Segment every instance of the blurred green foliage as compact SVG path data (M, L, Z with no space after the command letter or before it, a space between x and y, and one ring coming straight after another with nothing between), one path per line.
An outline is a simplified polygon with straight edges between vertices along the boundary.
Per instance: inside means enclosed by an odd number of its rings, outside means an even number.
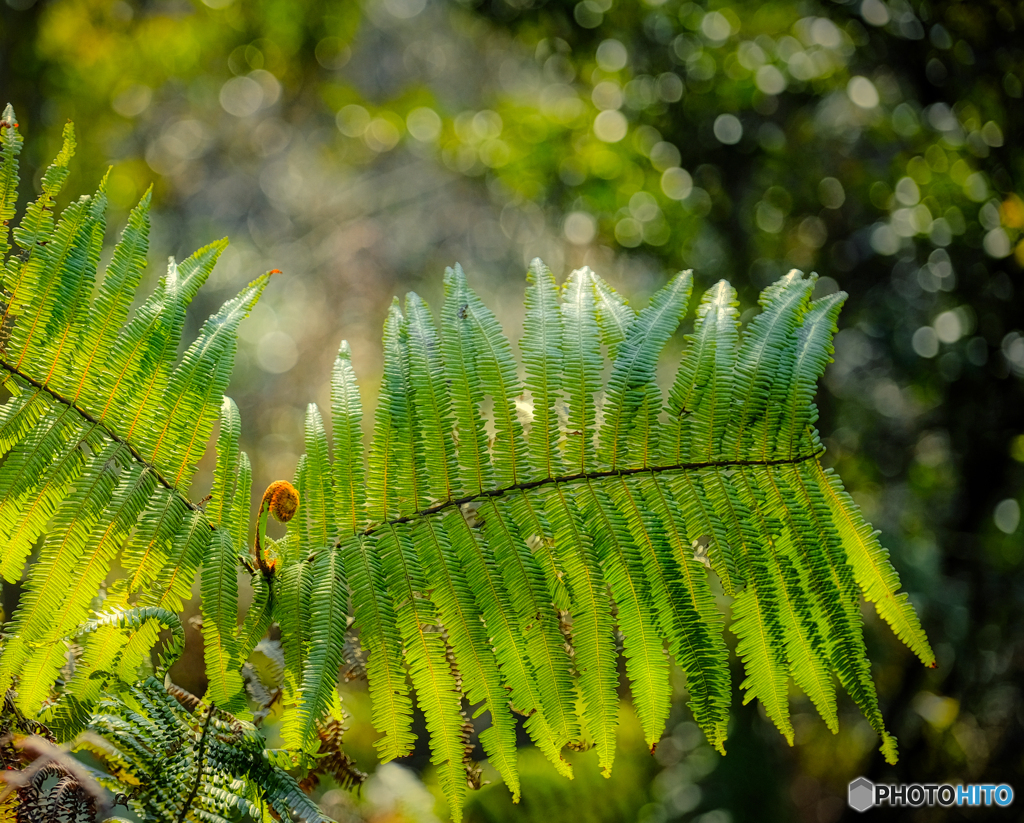
M352 340L358 370L372 381L379 364L379 327L392 294L410 287L436 294L441 267L458 258L494 298L519 287L525 260L540 254L556 271L588 263L633 294L650 293L673 267L694 266L699 287L728 275L746 300L790 266L819 271L822 292L840 287L852 293L819 403L829 454L888 545L937 648L939 668L923 674L870 617L868 639L887 718L901 741L901 763L886 768L850 711L837 738L796 716L799 746L791 752L739 710L729 756L707 769L682 741L620 764L613 799L587 777L567 788L550 776L527 780L526 807L512 812L490 787L478 794L470 819L496 820L584 810L595 819L700 820L835 820L845 814L845 783L859 774L887 780L1011 782L1024 775L1024 290L1024 7L1009 0L928 3L921 0L642 2L603 0L367 0L363 4L290 0L6 1L0 38L0 86L33 136L29 168L51 155L65 119L77 122L82 146L72 190L87 189L111 163L110 202L123 213L152 182L165 233L152 244L164 254L228 233L235 244L215 285L226 291L272 265L289 273L288 287L268 295L244 341L234 385L256 456L256 487L292 473L305 401L324 398L329 361L342 334ZM384 815L372 804L338 801L345 814ZM944 819L941 810L921 810L919 819Z

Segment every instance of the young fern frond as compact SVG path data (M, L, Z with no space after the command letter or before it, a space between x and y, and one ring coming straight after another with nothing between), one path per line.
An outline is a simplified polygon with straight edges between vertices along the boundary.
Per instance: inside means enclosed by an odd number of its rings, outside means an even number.
M588 268L573 272L562 287L539 260L529 267L520 372L511 344L457 266L447 272L439 321L415 294L392 306L385 324L383 378L368 451L361 441L362 406L348 346L343 342L332 374L330 427L314 404L307 410L304 454L292 480L268 487L249 541L251 466L239 446L241 424L235 404L224 398L239 324L267 284L266 274L227 302L178 361L185 312L225 247L216 242L170 268L152 295L128 318L147 252L148 194L135 209L93 298L103 231L103 190L51 215L74 148L72 132L13 236L19 253L11 255L6 224L14 212L19 137L9 108L0 130L1 378L10 396L0 410L0 574L16 582L38 542L18 609L0 639L0 695L15 685L19 710L46 719L65 740L90 726L122 749L109 760L124 764L140 754L122 716L99 703L109 682L137 683L163 625L173 636L156 669L162 674L181 650L180 608L200 572L208 701L242 719L249 717L242 668L273 622L280 628L284 752L265 754L280 766L315 765L327 723L342 720L337 682L351 620L359 630L381 759L399 758L413 750L413 699L424 717L439 781L458 820L473 765L467 762L467 712L490 715L480 743L517 799L516 720L560 773L573 776L562 750L594 746L605 775L613 766L618 710L617 638L646 743L655 748L669 716L672 661L685 673L690 709L712 745L724 753L732 685L722 605L728 605L746 701L757 699L790 743L789 679L808 696L832 731L838 727L836 680L861 709L893 762L897 744L885 728L865 651L859 603L862 594L927 666L935 657L887 555L835 473L822 467L813 396L831 352L842 292L811 301L814 279L793 271L761 293L761 313L741 330L735 291L723 281L704 292L674 380L666 396L655 378L661 352L684 318L693 283L689 271L675 276L639 313ZM131 691L129 720L168 740L194 725L148 684ZM212 497L205 510L187 497L187 485L218 414L220 422ZM180 763L169 765L152 800L161 815L181 807ZM298 789L264 760L244 766L306 814ZM200 802L214 820L235 783L200 781ZM254 604L239 622L238 566L253 572ZM286 538L273 542L265 532L271 514L289 525ZM71 678L54 693L75 636ZM104 590L103 583L116 560L126 573ZM252 813L271 801L248 793ZM247 729L245 752L264 745Z

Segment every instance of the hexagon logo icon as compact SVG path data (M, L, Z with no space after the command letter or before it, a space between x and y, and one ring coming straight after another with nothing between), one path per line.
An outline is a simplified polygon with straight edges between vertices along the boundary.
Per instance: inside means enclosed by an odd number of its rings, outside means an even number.
M848 805L853 809L859 812L863 812L874 806L874 786L871 781L863 777L859 777L849 783L848 790Z

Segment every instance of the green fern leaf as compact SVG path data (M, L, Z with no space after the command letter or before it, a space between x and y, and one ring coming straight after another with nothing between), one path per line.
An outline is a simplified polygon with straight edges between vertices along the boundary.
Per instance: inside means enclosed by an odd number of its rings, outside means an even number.
M114 446L105 462L89 477L82 478L89 484L86 498L66 500L52 526L40 563L50 562L50 551L60 551L67 559L53 559L53 566L71 562L76 551L79 559L73 562L72 580L66 591L47 595L40 591L39 600L63 601L57 609L39 616L34 625L30 621L30 612L19 611L18 629L33 644L58 644L87 619L90 606L108 573L111 564L156 486L152 473L138 465L118 465L126 459L121 448ZM56 679L58 667L45 672L34 665L31 656L25 665L23 678L50 684ZM94 521L95 511L103 512Z
M3 571L5 579L15 582L19 580L25 559L61 500L82 470L85 460L77 444L94 431L94 427L77 419L68 409L53 408L28 435L25 440L9 454L0 471L0 539L5 541Z
M239 669L243 666L272 625L275 611L274 593L268 580L263 575L254 575L252 580L253 596L242 625L237 632L235 668Z
M440 618L446 629L462 681L461 686L470 704L483 703L490 716L490 726L480 733L480 741L488 758L512 792L514 802L519 802L520 786L516 762L516 725L495 654L489 642L483 616L442 521L430 520L417 528L417 538L428 581L432 587Z
M286 725L286 743L297 749L311 751L316 736L317 722L327 713L341 663L345 632L347 627L346 585L339 551L326 547L318 555L311 568L312 587L309 604L309 650L304 665L297 724Z
M250 543L249 536L249 528L251 501L252 469L247 452L239 451L238 466L235 484L235 489L229 521L233 544L237 547L240 552L244 552Z
M562 350L562 331L561 302L553 274L539 259L534 259L528 272L524 334L520 344L526 374L525 387L532 399L528 459L534 480L550 479L562 474L562 435L557 411L561 392ZM534 512L530 523L523 526L533 533L536 558L549 585L554 604L562 611L569 610L570 600L567 588L557 572L554 553L548 541L540 539L543 529ZM561 689L567 695L570 687L567 677Z
M8 298L2 317L3 327L11 325L24 314L25 306L35 298L37 285L42 275L42 268L40 264L41 250L52 234L54 225L53 214L54 202L69 174L69 165L76 147L73 126L69 123L64 127L62 148L53 162L43 174L40 196L27 206L25 215L13 232L15 243L23 252L27 252L27 259L19 256L12 257L5 261L0 287ZM20 139L7 136L8 141L17 140L20 146ZM9 126L4 131L9 135L13 128ZM5 117L5 123L13 119L13 111L10 118Z
M431 601L417 596L425 587L420 566L415 557L412 537L407 530L391 528L379 532L376 542L391 595L396 604L395 618L405 649L410 676L431 737L432 761L439 768L439 778L456 819L461 818L461 802L466 783L462 763L463 758L461 700L448 660L434 605ZM394 469L390 481L397 494L397 510L402 515L418 510L426 504L425 454L421 447L422 433L416 423L415 399L409 362L407 326L396 305L391 310L385 333L385 365L380 397L380 408L387 410L378 415L378 427L387 424L387 452L377 458Z
M431 762L438 767L439 781L446 796L454 819L461 820L461 808L466 787L463 759L461 700L448 660L444 638L437 629L438 623L432 602L416 596L416 592L424 590L424 582L414 557L411 535L407 531L392 528L382 533L377 541L392 596L398 604L396 619L406 651L406 657L419 708L425 715L432 751Z
M331 546L337 538L337 528L334 516L334 493L332 468L328 449L326 433L319 410L315 404L310 404L307 409L305 427L306 464L301 497L302 503L298 514L308 525L309 549L314 550Z
M577 606L573 611L572 636L584 705L583 720L588 733L597 746L599 762L606 776L610 773L614 755L614 737L617 724L618 703L615 688L617 683L610 603L604 595L604 581L590 534L582 527L578 509L567 490L556 485L545 493L544 503L558 560L564 570L570 593ZM588 269L571 274L564 296L563 313L564 364L569 410L569 426L576 429L567 440L566 462L570 469L579 466L584 472L595 460L593 444L596 414L593 396L599 387L599 360L594 355L593 341L597 336L593 292Z
M300 505L300 516L294 517L288 522L288 533L285 541L277 544L280 552L283 548L283 556L286 562L295 562L300 558L308 558L310 553L320 546L313 544L310 533L310 520L305 516L304 505ZM302 455L298 461L293 480L293 486L297 491L301 501L307 497L307 469L309 461L307 455ZM269 512L264 512L261 517L262 523L257 522L257 530L265 526Z
M162 514L177 512L181 518L174 521L174 530L165 546L161 546L162 561L157 574L138 599L139 606L176 612L180 610L183 602L191 596L192 582L206 555L212 534L209 525L201 511L188 511L173 494L169 492L163 495L168 501L160 510ZM128 636L117 671L120 678L129 682L134 681L136 670L156 640L156 633L151 625L143 625Z
M81 401L99 410L97 416L125 438L131 440L141 420L147 420L143 411L155 411L162 397L183 329L186 309L208 277L227 242L219 241L202 248L180 264L170 259L167 273L149 299L137 309L133 318L119 331L107 359L107 366L82 388Z
M89 311L86 321L81 325L72 350L74 354L65 358L63 372L58 368L54 381L72 402L77 402L111 350L118 332L126 320L132 299L138 287L146 265L146 256L148 249L150 193L148 190L129 216L127 225L108 265L97 297Z
M184 646L185 633L182 624L175 611L154 607L138 607L99 614L94 618L82 624L75 636L80 637L110 626L119 628L136 630L153 620L172 632L171 642L163 652L159 670L165 672L179 658Z
M623 652L636 710L643 728L647 745L654 751L661 736L670 711L671 690L668 662L664 652L662 636L656 627L657 618L652 603L651 587L646 578L640 551L630 533L627 521L609 499L607 490L598 484L590 483L578 495L578 504L584 517L594 530L594 542L618 612L618 624L623 636Z
M655 557L662 569L653 579L664 581L675 625L665 631L673 655L686 674L691 710L711 743L718 751L723 751L727 732L731 688L727 649L723 639L724 617L717 607L705 569L694 556L691 543L686 539L687 523L677 499L672 491L670 478L642 478L637 484L644 498L651 520L650 532L657 547Z
M361 628L361 642L368 653L367 672L370 694L373 699L372 723L384 736L374 744L384 762L409 754L416 739L411 730L412 708L406 676L401 660L400 645L393 604L388 595L384 574L375 542L372 538L356 535L343 540L341 547L343 569L350 588L356 622Z
M494 653L488 642L483 617L462 570L457 554L441 521L427 521L414 535L441 621L445 627L462 679L463 690L471 703L486 703L492 725L481 734L481 742L490 760L518 800L519 781L515 763L515 724ZM432 499L451 500L455 489L460 487L455 451L450 406L436 328L427 308L416 295L410 295L407 301L410 375L413 386L419 426Z
M636 318L636 312L623 297L613 290L604 280L588 269L591 282L595 295L595 303L602 342L608 349L608 358L614 362L618 352L618 348L626 338L628 330Z
M297 692L301 684L307 650L306 645L309 637L308 610L313 582L312 565L303 560L286 565L277 576L274 587L276 599L275 615L281 631L281 641L285 659L285 666L288 676L287 687L293 692Z
M71 345L81 328L91 295L105 228L104 212L106 207L105 179L96 194L69 205L64 211L51 238L45 242L38 255L32 255L25 267L25 275L19 284L22 294L31 295L22 308L23 314L13 326L9 347L19 355L12 359L15 369L30 361L34 361L45 384L55 379L63 368L62 357L70 359Z
M560 392L560 374L562 366L562 329L560 303L554 277L551 272L538 258L530 264L526 294L526 312L521 347L526 374L526 388L532 397L532 417L529 439L529 457L532 463L533 479L551 478L561 474L560 431L556 407Z
M237 549L232 543L229 530L218 529L213 532L203 561L202 586L203 633L206 668L211 700L231 711L241 690L242 681L237 669L236 631L238 598L237 563Z
M404 318L394 305L385 328L385 372L370 458L366 530L340 544L366 648L378 728L395 730L382 746L391 756L395 739L409 740L408 727L397 725L406 688L398 649L405 649L418 699L426 703L434 757L449 788L457 778L457 702L445 702L454 687L493 715L484 746L514 792L516 785L507 743L507 716L495 687L506 689L513 709L527 715L526 729L553 763L564 768L558 749L590 739L606 771L611 765L617 704L613 624L623 635L626 669L649 746L655 746L667 717L669 692L664 643L686 673L691 709L713 745L724 751L731 688L722 614L714 598L701 547L732 598L732 627L746 671L746 699L759 698L782 733L792 740L787 683L792 676L835 729L834 674L878 731L887 757L896 747L882 722L868 668L857 610L857 583L881 585L876 595L912 639L916 630L893 606L895 589L830 476L820 468L812 391L827 361L841 295L808 303L812 280L792 273L762 294L763 311L740 336L734 291L722 282L705 294L661 423L662 399L654 377L659 353L681 319L689 289L689 277L678 277L638 314L588 269L571 274L560 305L550 273L536 260L530 268L522 350L527 382L520 384L509 344L458 268L447 271L440 331L420 299L410 295ZM341 435L351 444L357 414L349 358L335 368L345 381ZM565 609L574 655L572 668L562 649L554 604ZM603 386L599 341L611 358L611 378ZM344 498L358 524L356 494ZM494 439L482 410L491 402ZM380 680L401 686L385 692Z
M67 128L63 150L44 175L41 192L13 232L21 253L3 261L5 339L0 367L12 396L0 414L0 535L7 542L0 570L6 579L18 580L33 543L45 533L42 553L32 567L24 596L4 636L0 682L9 685L17 678L25 708L34 708L48 696L67 651L61 639L86 618L117 551L128 577L113 586L102 608L123 608L134 599L139 607L176 611L190 590L214 526L224 520L232 536L221 544L220 558L234 576L237 543L245 541L248 502L233 504L235 486L248 498L248 461L237 452L238 420L226 432L235 442L219 477L213 523L183 494L220 407L233 360L237 326L263 290L268 276L260 277L209 321L179 363L175 363L186 309L209 274L224 244L213 244L170 270L153 295L124 326L142 274L148 243L148 193L132 212L94 300L93 293L105 224L104 182L94 196L74 202L55 220L52 213L74 150L73 130ZM152 622L141 621L116 638L109 625L86 639L82 657L93 671L114 668L118 677L133 677L158 636ZM9 110L2 129L3 213L13 210L19 137ZM98 696L93 688L75 684L69 691L81 710ZM229 646L237 633L233 618L218 625Z
M221 400L229 379L237 343L236 332L239 324L255 304L267 284L269 275L263 275L222 307L218 313L209 319L168 380L166 392L161 402L161 411L153 417L167 421L155 437L144 433L139 437L142 453L151 455L150 462L164 469L172 486L176 488L191 477L219 411ZM190 422L182 426L183 418Z
M888 559L888 552L879 544L878 535L865 521L859 509L845 490L838 475L816 464L814 480L828 504L841 535L844 549L850 559L857 582L868 600L874 602L879 615L891 626L898 638L913 650L926 666L932 667L936 665L935 657L914 609L905 593L898 593L900 585L898 575Z
M220 427L216 446L217 450L217 460L210 500L206 512L213 526L229 527L231 523L230 516L232 512L238 478L240 457L239 440L241 429L241 420L237 407L232 399L224 396L221 407L219 423Z
M331 398L335 454L340 456L334 462L335 511L339 526L344 534L355 533L363 524L363 505L365 501L364 481L365 475L361 426L362 408L359 392L351 362L351 352L347 341L343 341L334 365L331 386Z
M513 707L530 717L525 726L538 746L562 773L572 773L558 752L562 746L578 737L578 724L574 716L574 698L569 677L570 665L551 604L552 600L539 564L525 546L520 529L531 535L546 534L531 499L523 493L508 506L490 504L478 511L490 539L478 540L466 509L449 533L463 563L471 570L472 578L485 585L480 605L494 643L495 653L510 688ZM459 459L465 491L492 482L493 473L484 422L479 409L486 394L477 370L472 324L467 323L470 307L464 276L459 268L446 271L442 353L452 393L452 408L459 439ZM526 637L526 658L519 643ZM500 374L500 370L492 363L490 374ZM493 390L506 397L508 393L497 387Z
M0 227L0 260L5 259L10 249L10 234L9 223L15 215L18 183L18 160L23 140L17 128L13 109L9 103L0 118Z
M678 275L652 298L651 302L627 328L622 342L617 346L611 374L606 387L606 397L603 407L603 421L599 435L599 459L612 471L627 466L646 466L654 462L652 438L656 435L657 418L661 408L660 392L654 382L656 365L662 348L678 326L688 303L692 282L692 272L685 272ZM637 448L629 450L631 428L638 429Z

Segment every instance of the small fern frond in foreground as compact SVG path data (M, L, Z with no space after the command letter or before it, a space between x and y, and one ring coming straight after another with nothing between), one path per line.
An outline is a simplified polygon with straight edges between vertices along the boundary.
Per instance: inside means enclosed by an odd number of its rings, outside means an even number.
M714 747L724 752L731 692L729 661L713 575L726 595L742 664L744 701L758 699L788 742L794 740L788 698L790 679L807 694L833 732L837 729L836 680L878 732L886 758L895 760L895 741L884 726L864 646L858 598L864 594L927 666L935 663L929 644L883 549L835 474L822 467L813 395L827 361L843 293L810 300L815 279L793 271L761 294L761 314L741 330L733 288L723 281L704 293L685 354L666 398L655 378L659 355L685 315L692 282L689 272L678 275L638 313L587 268L572 273L562 289L537 260L530 269L522 350L525 382L494 316L468 287L459 267L447 272L440 328L418 296L393 306L386 321L384 374L365 476L357 436L361 410L345 343L333 372L332 415L337 444L333 463L318 410L311 405L297 483L301 496L318 504L300 509L289 538L294 544L275 584L289 589L278 602L297 602L303 586L350 592L364 649L381 755L387 760L412 750L412 696L424 713L434 762L456 818L466 789L462 709L490 713L490 726L480 735L484 751L517 797L514 715L559 771L571 774L560 750L593 745L606 774L613 763L617 714L616 629L620 632L633 697L649 746L656 746L669 713L669 660L685 671L691 711ZM281 632L292 680L291 745L313 745L316 719L330 700L334 679L321 677L318 660L333 669L347 614L314 593L300 631Z
M17 820L41 820L58 823L109 818L110 803L101 786L113 795L114 801L150 823L229 823L240 820L292 819L316 823L330 823L292 777L269 758L263 740L254 727L174 686L166 688L152 677L102 698L86 730L72 743L70 751L84 753L104 768L100 771L79 763L54 744L48 728L34 724L35 738L13 738L8 734L1 745L9 771L0 778L0 791L8 783L18 803ZM64 779L46 793L41 790L47 777L55 773ZM2 731L19 731L16 715L0 724ZM105 806L103 817L95 818L95 812Z

